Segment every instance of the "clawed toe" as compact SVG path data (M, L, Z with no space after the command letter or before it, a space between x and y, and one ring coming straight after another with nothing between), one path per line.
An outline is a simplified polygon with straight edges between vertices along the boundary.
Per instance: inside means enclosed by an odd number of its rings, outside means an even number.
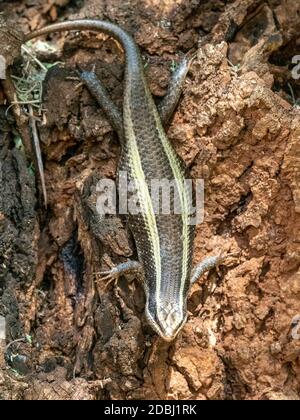
M239 257L241 254L241 252L233 252L229 254L228 253L225 257L227 258L232 257Z
M106 276L104 273L100 273L101 277L101 279L100 277L101 281L110 281L115 279L115 277L110 274L106 274Z
M225 261L229 258L234 257L238 257L240 254L240 252L234 252L227 254L222 250L220 250L217 256L218 258L218 265L219 265Z
M118 277L118 272L116 268L112 268L111 270L102 271L96 274L100 275L99 276L98 282L106 282L104 289L108 289L107 288L113 281L117 281L119 276Z

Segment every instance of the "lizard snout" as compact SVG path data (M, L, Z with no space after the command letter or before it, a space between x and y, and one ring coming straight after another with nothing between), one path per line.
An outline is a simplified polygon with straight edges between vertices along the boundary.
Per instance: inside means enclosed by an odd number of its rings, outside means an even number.
M186 311L181 308L176 304L168 304L159 306L157 309L157 313L153 314L146 308L146 314L148 321L154 330L166 341L170 342L175 339L178 333L184 325L186 321L187 315Z

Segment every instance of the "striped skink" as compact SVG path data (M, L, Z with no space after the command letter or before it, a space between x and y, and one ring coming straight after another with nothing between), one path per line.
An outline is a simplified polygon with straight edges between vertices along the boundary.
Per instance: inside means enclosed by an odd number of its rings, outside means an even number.
M185 59L174 73L170 82L167 94L157 107L146 83L140 52L132 37L118 26L105 21L84 19L57 23L29 33L25 37L25 41L56 31L79 30L87 30L106 33L116 39L122 46L125 52L126 62L123 113L117 108L110 98L105 88L92 72L81 72L81 78L104 110L110 122L118 134L122 148L118 171L126 172L129 180L136 180L136 191L141 210L138 214L129 214L128 222L135 241L139 262L129 261L103 273L103 278L110 279L134 271L136 275L142 277L146 298L145 314L148 322L165 341L173 340L187 320L187 295L191 285L205 272L223 261L222 255L208 257L192 270L193 243L195 226L189 224L192 203L191 198L185 187L186 170L167 137L164 130L175 108L180 96L183 82L188 71L189 61ZM154 179L175 181L181 211L168 214L157 214L154 209L150 191L150 182Z

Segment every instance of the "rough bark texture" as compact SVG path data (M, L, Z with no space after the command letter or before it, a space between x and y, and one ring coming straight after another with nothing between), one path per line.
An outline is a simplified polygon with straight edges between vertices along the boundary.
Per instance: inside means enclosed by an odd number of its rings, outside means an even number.
M198 51L186 82L182 99L168 131L169 138L190 169L193 177L205 179L205 221L198 227L195 245L195 262L221 248L240 254L222 269L212 272L193 287L189 300L189 321L173 344L163 343L144 322L144 292L138 283L123 279L107 288L99 280L98 272L135 255L134 245L123 220L117 217L100 219L95 209L97 179L115 176L119 153L118 141L103 112L85 89L73 78L76 67L91 69L93 65L117 103L122 104L123 55L118 45L106 36L90 34L62 34L53 36L53 41L63 48L52 60L65 61L50 70L44 83L44 104L47 119L39 126L49 203L46 211L39 197L28 156L14 141L14 130L21 126L0 113L0 316L6 319L6 349L0 333L0 399L281 399L300 399L300 345L297 322L300 318L300 250L299 239L300 217L300 114L297 104L300 82L292 77L292 58L299 51L300 3L293 0L239 0L233 1L163 0L113 0L59 1L59 0L1 2L1 7L10 13L2 25L12 22L25 32L61 18L89 17L113 20L133 34L143 53L148 81L153 94L159 97L165 93L173 60L178 61L178 53ZM5 53L14 58L18 57L19 45L12 45ZM1 55L8 41L0 26ZM5 104L5 89L0 92L1 105ZM14 34L8 39L22 39Z

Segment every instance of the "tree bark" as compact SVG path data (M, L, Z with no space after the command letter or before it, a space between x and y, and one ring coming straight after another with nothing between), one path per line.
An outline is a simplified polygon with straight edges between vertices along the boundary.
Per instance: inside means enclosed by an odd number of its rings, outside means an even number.
M62 48L58 51L36 52L40 62L65 62L51 67L43 84L44 119L38 124L48 197L48 207L43 206L37 174L32 171L33 158L26 113L20 104L7 114L7 101L13 101L8 79L2 84L0 130L0 399L270 399L299 399L300 376L300 314L299 285L300 169L299 158L300 114L297 100L300 88L294 61L299 44L300 4L292 0L179 1L131 0L127 3L117 0L87 0L80 6L71 1L40 0L33 7L30 1L2 4L6 16L0 27L0 54L6 58L9 74L16 75L27 56L19 57L22 33L63 17L71 19L86 17L115 21L134 36L145 59L145 71L151 91L158 99L165 94L173 63L181 53L196 52L179 105L168 131L168 136L191 171L193 179L205 179L205 221L197 227L194 263L220 249L240 255L228 260L227 265L203 277L191 290L188 304L189 320L174 342L166 344L151 331L144 318L144 294L141 284L124 278L108 286L100 280L99 272L137 255L125 220L117 216L100 218L96 211L97 183L102 178L115 178L120 149L116 135L98 105L76 78L76 67L89 70L93 67L118 105L122 106L123 54L116 42L105 36L85 33L53 35L53 42ZM10 29L12 24L20 29L17 33ZM1 335L5 323L5 341Z

